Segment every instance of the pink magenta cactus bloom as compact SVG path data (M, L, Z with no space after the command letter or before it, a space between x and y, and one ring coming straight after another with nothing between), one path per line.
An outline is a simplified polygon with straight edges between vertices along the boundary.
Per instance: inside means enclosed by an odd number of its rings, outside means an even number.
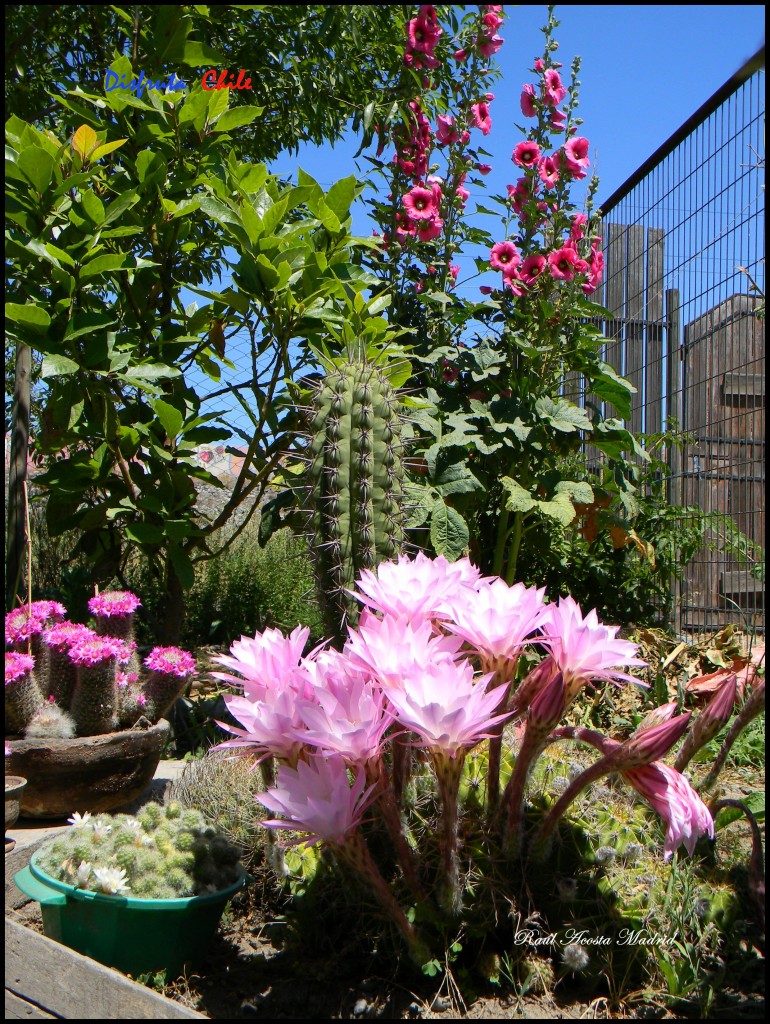
M360 618L357 630L351 629L344 650L351 664L367 672L386 688L400 688L405 674L414 674L427 669L432 665L451 662L459 652L463 644L462 637L435 635L430 619L418 619L413 621L401 616L387 615L382 619L365 609Z
M432 559L419 552L413 560L402 554L396 562L386 561L380 563L375 572L366 569L361 572L354 594L363 604L377 611L406 618L441 618L451 615L452 599L459 586L474 586L480 578L480 573L466 557L450 564L443 555Z
M97 637L96 633L88 627L82 624L65 621L57 624L46 630L43 635L43 641L48 647L62 652L68 649L75 643Z
M359 826L365 812L375 795L376 785L366 786L364 770L357 771L351 786L344 761L340 756L326 757L311 757L309 761L299 761L295 769L281 764L278 773L278 785L255 798L269 810L283 815L284 819L272 819L261 822L267 828L307 832L311 845L323 840L342 845L347 835ZM297 838L292 844L307 841Z
M154 647L144 662L145 667L155 672L184 678L191 675L195 670L195 660L191 654L171 645L170 647Z
M6 652L5 657L5 685L7 686L28 677L33 670L35 665L35 659L30 655L25 654L21 652Z
M495 579L475 590L467 588L455 603L453 619L445 623L447 629L468 642L482 654L490 658L512 658L518 655L522 646L550 621L549 609L545 602L545 587L539 590L520 583L511 586L501 579Z
M79 666L94 666L113 659L122 664L126 663L130 660L134 645L129 645L115 638L95 635L81 639L73 644L69 649L69 658L72 663Z
M129 591L108 591L90 598L88 605L90 613L96 617L107 618L123 617L133 614L141 605L139 598Z
M5 621L5 640L7 646L18 646L41 634L50 622L62 619L66 616L66 610L61 603L53 601L39 601L23 605L6 614Z
M664 860L668 861L681 843L691 855L700 836L707 835L714 839L714 822L709 810L684 776L664 763L657 761L622 773L624 777L636 791L667 823L667 828L664 849Z

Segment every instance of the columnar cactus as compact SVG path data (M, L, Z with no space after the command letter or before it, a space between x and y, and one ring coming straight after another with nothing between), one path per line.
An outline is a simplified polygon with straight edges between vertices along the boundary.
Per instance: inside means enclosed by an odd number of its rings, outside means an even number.
M397 397L381 368L362 359L333 366L315 394L307 474L310 522L312 533L311 552L315 561L320 602L326 630L334 637L344 638L346 622L357 622L358 604L348 593L362 569L373 569L380 561L398 556L404 541L402 442Z

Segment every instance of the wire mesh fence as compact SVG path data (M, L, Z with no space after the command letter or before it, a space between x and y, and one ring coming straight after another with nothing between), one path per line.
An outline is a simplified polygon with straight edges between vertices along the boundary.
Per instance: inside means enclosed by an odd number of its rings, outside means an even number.
M690 562L674 596L675 628L683 632L706 632L733 623L750 632L764 632L764 271L764 53L763 49L726 83L602 206L606 270L603 302L612 315L605 326L605 358L636 387L629 427L648 436L670 431L664 450L670 474L668 492L670 504L682 507L682 528L697 517L706 528L706 541Z

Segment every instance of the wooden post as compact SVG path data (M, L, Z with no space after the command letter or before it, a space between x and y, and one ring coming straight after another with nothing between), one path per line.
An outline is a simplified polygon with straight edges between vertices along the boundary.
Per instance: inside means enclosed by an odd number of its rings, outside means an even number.
M665 293L667 336L667 406L666 429L670 431L675 420L678 430L682 431L682 359L679 293L678 289L668 289ZM668 490L668 500L670 505L682 505L682 452L678 446L668 443L666 454L669 471ZM681 631L681 589L679 580L671 579L672 624L677 636Z
M6 611L10 611L14 606L17 594L23 594L25 589L24 554L27 541L25 523L25 485L27 478L29 439L31 381L31 349L25 344L19 342L17 346L8 485L8 510L6 576Z

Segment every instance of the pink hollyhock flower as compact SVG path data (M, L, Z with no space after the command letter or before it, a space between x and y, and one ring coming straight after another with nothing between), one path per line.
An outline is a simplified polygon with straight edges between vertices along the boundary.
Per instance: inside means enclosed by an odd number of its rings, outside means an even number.
M512 241L503 241L495 244L490 253L490 264L493 269L500 270L504 275L508 275L518 266L521 261L521 256L519 251Z
M416 234L420 241L426 242L431 241L441 236L444 226L444 221L440 217L436 217L430 221L420 221L416 222Z
M261 822L265 827L309 833L311 845L324 840L340 845L344 844L346 836L360 825L365 812L375 796L376 784L365 789L365 772L358 770L351 787L343 758L333 757L313 757L308 761L299 761L295 769L281 764L278 773L278 785L255 798L269 810L283 815L283 819L272 819ZM290 840L290 846L307 840L304 839Z
M622 679L643 686L642 682L622 670L621 667L643 666L647 663L636 657L637 645L615 637L620 627L610 627L600 623L596 611L592 609L584 618L578 604L570 596L548 606L550 622L544 627L552 661L564 676L571 699L575 696L583 684L597 680L608 680L618 684Z
M568 168L574 173L573 165L579 168L586 168L590 165L589 150L589 141L583 137L573 137L566 142L564 146L564 152Z
M585 228L588 218L586 213L579 212L574 214L570 228L570 238L575 241L581 241L585 236Z
M129 615L134 613L141 603L137 596L127 591L108 591L91 598L88 603L89 612L96 617L110 618Z
M589 294L597 289L602 280L605 263L602 251L598 247L599 243L596 239L586 259L588 279L582 290L587 294Z
M519 270L520 278L527 286L533 286L546 268L546 258L541 254L531 254L524 259Z
M407 33L409 45L415 52L432 55L438 40L443 31L436 21L422 13L417 17L410 20L407 25Z
M441 145L447 145L458 141L460 137L455 125L455 120L453 116L449 115L438 115L437 122L436 140Z
M550 115L549 122L551 129L554 133L558 133L564 131L566 126L567 116L566 114L557 108L552 108Z
M519 166L526 169L537 165L541 155L541 151L539 145L531 139L518 143L513 152L512 157L513 162Z
M449 269L449 275L454 283L456 281L460 271L459 265L455 264L450 264Z
M34 657L20 652L12 652L5 653L5 685L7 686L20 680L26 679L34 669L35 663Z
M491 728L508 717L507 713L494 715L508 692L508 684L486 691L491 675L482 676L474 682L473 669L467 661L428 666L427 670L404 677L402 689L388 689L388 699L395 709L399 722L408 729L416 733L433 753L438 753L454 758L461 756L483 739L489 737Z
M518 269L514 268L509 274L504 275L504 288L512 291L518 297L525 295L527 290L526 286L521 279Z
M585 273L588 269L588 264L580 258L573 248L566 245L548 255L548 262L552 278L559 280L572 281L577 273Z
M505 41L496 33L491 35L479 35L477 39L477 44L480 52L484 57L489 57L497 53Z
M468 52L465 48L456 50L453 54L453 59L458 63L462 63L466 60L468 56Z
M258 630L253 638L243 636L232 644L229 655L217 656L213 660L229 669L231 673L211 673L214 677L243 687L245 695L253 700L261 698L267 689L276 683L281 685L297 678L302 653L310 633L309 627L297 626L287 639L279 629L268 628L261 634ZM231 674L236 671L242 678Z
M560 163L559 154L557 153L552 155L541 158L538 164L538 173L540 178L547 187L553 188L559 180L560 174Z
M344 647L344 653L352 668L367 673L385 687L401 687L404 676L426 670L432 664L441 664L453 661L462 647L462 639L456 636L435 635L430 619L387 614L381 619L365 608L361 615L357 629L349 629L349 636Z
M489 174L492 170L492 166L487 164L481 164L481 163L477 165L477 169L479 173L485 176Z
M544 72L543 93L543 99L549 105L554 107L558 106L567 95L567 89L563 86L561 78L558 72L554 69L549 69Z
M487 102L482 101L472 105L471 108L474 124L481 130L482 134L486 136L490 134L492 123L489 111L489 107Z
M512 206L515 213L520 216L523 212L525 204L533 197L532 187L532 183L525 178L520 178L515 186L510 184L507 189L508 195L512 202Z
M483 656L491 661L516 658L527 640L550 620L549 610L544 601L545 588L538 590L520 583L510 586L502 579L494 579L477 589L466 588L453 607L453 619L445 623L446 628L469 643Z
M485 11L482 20L487 30L494 34L503 23L504 19L501 14L502 9L502 5L485 5Z
M479 286L479 292L483 295L490 295L494 289L489 286Z
M431 220L438 215L438 210L435 195L432 189L417 185L403 197L402 201L411 220Z
M470 196L470 192L463 186L461 185L456 188L455 193L460 199L462 204L466 202Z
M659 761L623 772L624 777L644 800L663 818L667 825L663 859L669 860L682 842L692 856L699 836L706 835L714 839L714 822L709 810L685 778L678 771Z
M533 67L536 72L542 72L544 68L544 64L542 59L538 57L534 61Z
M144 662L145 667L155 672L184 678L191 675L195 670L195 660L191 654L173 646L167 647L154 647Z
M522 112L525 117L537 117L537 112L535 87L531 84L525 84L521 94L520 103Z
M465 580L478 579L480 574L470 563L467 558L451 563L443 556L429 558L419 551L413 560L401 554L397 561L385 561L380 563L375 571L363 570L352 594L363 604L377 611L403 618L441 618L451 614L451 598L458 585L466 585Z

